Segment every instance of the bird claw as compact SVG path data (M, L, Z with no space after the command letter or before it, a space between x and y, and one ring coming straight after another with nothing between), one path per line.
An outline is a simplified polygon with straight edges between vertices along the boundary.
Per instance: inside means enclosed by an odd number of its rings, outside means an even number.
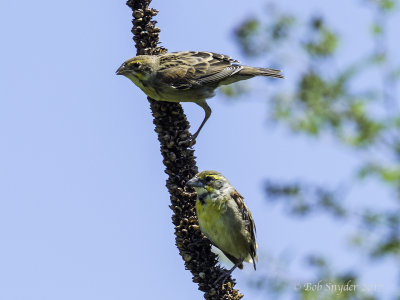
M186 140L179 141L178 144L180 146L186 146L190 148L196 143L196 141L192 139L184 139Z
M189 147L193 147L196 143L196 139L192 137L190 141Z
M231 272L229 271L227 271L225 272L219 276L215 282L213 283L218 284L216 283L220 282L221 279L223 279L221 283L221 285L223 285L227 279L231 274Z
M221 284L222 285L223 285L227 279L231 274L239 265L243 263L243 259L239 260L230 270L226 270L224 273L219 276L215 282L216 283L218 283L222 278L223 280Z
M188 146L186 147L192 148L196 143L196 138L197 137L193 136L189 138L178 142L178 145L181 146Z

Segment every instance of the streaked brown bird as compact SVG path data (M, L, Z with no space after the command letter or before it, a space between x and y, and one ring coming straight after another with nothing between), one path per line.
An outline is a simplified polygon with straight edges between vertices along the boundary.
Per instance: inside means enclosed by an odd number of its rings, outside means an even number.
M197 131L192 135L192 143L193 145L202 128L210 116L212 111L205 99L215 96L215 89L220 86L247 79L257 76L263 76L280 78L284 78L280 70L265 68L260 68L241 65L240 62L226 55L209 52L191 51L183 51L156 55L141 55L127 60L117 69L116 74L126 76L148 96L158 101L177 102L194 102L203 108L205 112L205 116Z

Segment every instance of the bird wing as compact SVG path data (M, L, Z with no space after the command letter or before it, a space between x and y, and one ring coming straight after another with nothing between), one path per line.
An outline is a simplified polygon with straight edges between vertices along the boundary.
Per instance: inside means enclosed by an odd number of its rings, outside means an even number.
M240 62L226 55L209 52L188 51L184 52L176 52L164 54L160 56L160 68L157 76L161 76L163 81L178 89L186 89L206 84L218 86L218 83L231 76L243 69L243 67L239 64Z
M246 228L249 233L251 238L250 249L250 255L253 261L254 269L256 269L255 260L257 256L256 254L257 244L255 239L256 227L250 211L246 205L245 204L242 196L235 190L231 195L238 207L242 214L242 215L243 220L245 220L247 224L247 228Z

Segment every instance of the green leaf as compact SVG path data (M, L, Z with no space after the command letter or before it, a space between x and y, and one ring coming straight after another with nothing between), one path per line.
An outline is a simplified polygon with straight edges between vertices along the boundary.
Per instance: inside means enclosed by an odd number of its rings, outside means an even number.
M381 35L383 31L381 25L377 23L374 23L372 26L372 33L375 35Z

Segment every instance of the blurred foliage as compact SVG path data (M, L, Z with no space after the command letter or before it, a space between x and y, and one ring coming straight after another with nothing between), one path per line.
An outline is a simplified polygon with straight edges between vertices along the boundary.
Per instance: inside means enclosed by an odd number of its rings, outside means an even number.
M224 96L229 97L232 99L238 98L240 96L247 93L249 90L248 91L248 86L242 82L237 82L236 84L232 85L225 85L220 87L218 91L222 93Z
M280 43L280 41L285 41L290 38L289 34L295 23L295 18L288 15L280 15L273 23L263 24L259 19L252 18L245 20L235 31L235 36L240 45L243 52L249 56L256 56L261 55L271 50L270 40L274 41L273 47L277 47Z
M293 183L283 184L278 182L267 181L266 184L265 189L267 193L267 199L271 201L285 201L285 203L289 213L299 216L303 216L321 211L332 213L336 217L345 217L347 212L340 202L343 197L343 189L329 190L327 188L319 186L315 186L304 183Z
M305 264L308 270L311 270L314 275L308 278L291 278L289 273L284 271L281 267L275 268L272 261L270 266L260 270L264 274L258 275L257 279L251 282L251 286L256 289L267 289L269 293L269 299L279 299L281 295L289 294L294 292L299 299L308 300L377 300L376 294L384 288L382 285L372 285L360 283L358 279L359 275L350 270L334 273L328 259L321 256L311 255L304 258Z
M375 5L380 11L385 12L393 12L396 7L398 3L394 0L365 0L365 2L369 2Z
M282 203L290 215L306 218L313 214L325 213L336 221L357 224L351 240L356 250L366 254L372 263L378 263L382 257L400 266L400 105L397 89L400 78L400 67L394 59L400 50L389 48L390 42L397 39L392 28L388 28L390 18L399 17L398 0L364 0L356 3L371 10L371 18L365 32L357 32L350 26L344 34L333 28L328 20L334 16L315 15L307 19L279 10L275 5L269 5L265 16L248 18L238 25L235 31L236 41L244 54L254 59L265 58L282 64L274 67L283 69L289 79L283 92L276 92L269 103L270 120L287 127L290 131L317 139L326 136L334 138L337 142L351 149L360 162L348 184L352 189L373 181L390 195L390 209L378 211L371 203L352 212L349 203L364 203L354 198L341 186L335 188L297 181L284 183L269 179L266 183L265 190L269 201ZM318 299L380 299L377 287L363 287L359 280L360 275L356 268L344 273L336 272L329 263L332 258L321 258L315 255L306 259L309 267L314 270L314 280L301 279L294 282L287 273L280 277L273 274L263 275L252 283L256 288L268 290L274 299L293 293L297 298L305 300ZM333 293L326 287L318 291L306 289L305 282L318 284L319 281L343 286L350 282L359 288L343 293ZM374 47L362 47L344 44L341 34L364 35ZM358 52L349 56L348 48ZM303 282L295 292L295 283ZM393 278L392 286L396 286L397 278ZM394 299L400 299L400 295L393 295Z
M303 45L304 49L308 52L309 55L315 58L321 57L325 57L334 54L338 44L338 39L335 33L331 31L325 26L322 18L313 18L309 26L311 30L308 34L308 39Z
M317 299L321 300L340 299L376 299L371 295L358 283L357 276L350 272L346 272L334 275L331 271L329 264L323 257L315 256L310 256L306 258L309 268L314 269L317 279L313 281L300 284L301 290L301 298L307 300Z

